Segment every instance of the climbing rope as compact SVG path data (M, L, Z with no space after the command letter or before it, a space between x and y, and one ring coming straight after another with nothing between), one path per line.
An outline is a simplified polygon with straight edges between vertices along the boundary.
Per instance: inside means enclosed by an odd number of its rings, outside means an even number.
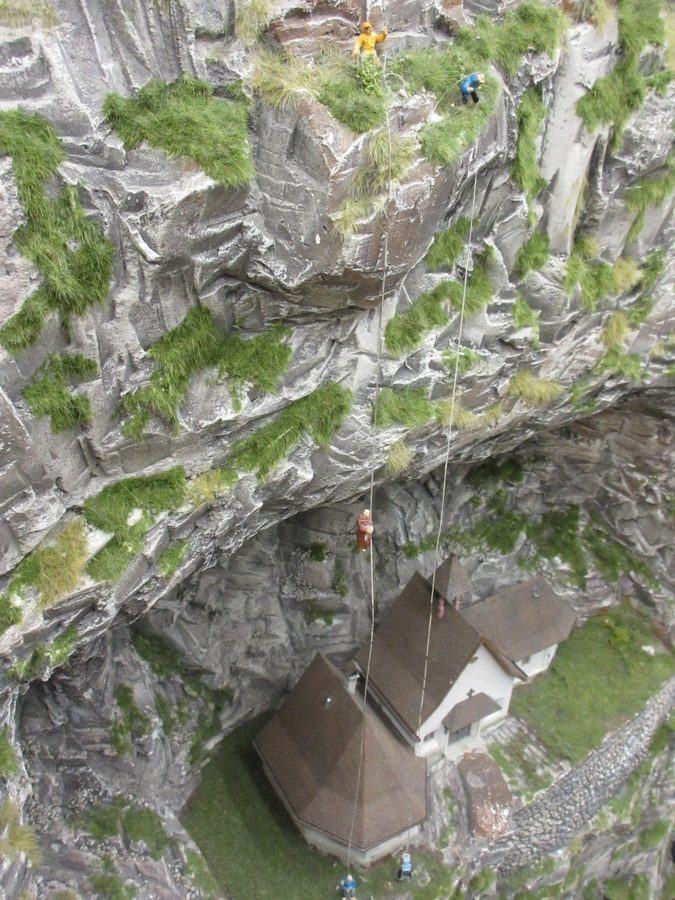
M421 728L428 673L431 632L433 620L433 613L436 575L440 562L440 548L442 536L451 440L454 417L459 369L461 345L465 311L469 266L465 267L458 333L456 343L456 353L446 447L438 528L435 545L434 564L431 586L423 674L416 737ZM474 218L478 169L474 177L470 223L467 248L470 249L471 245ZM412 826L412 810L409 822L406 847L407 852L410 846L410 833ZM416 758L413 753L411 778L414 774L415 762Z
M349 874L351 868L352 846L365 753L366 719L366 711L375 627L375 587L374 544L371 540L370 553L370 629L362 708L362 731L359 763L348 846L348 860L347 869ZM377 313L377 358L375 383L373 389L371 407L374 411L381 380L382 334L382 309L385 299L388 264L389 224L389 213L392 197L392 146L390 117L387 109L386 122L388 145L388 161L386 218L383 254L383 269L380 302ZM371 434L369 503L372 518L374 502L375 475L377 446L376 431L373 423ZM386 77L387 57L385 52L383 56L383 81L386 87Z

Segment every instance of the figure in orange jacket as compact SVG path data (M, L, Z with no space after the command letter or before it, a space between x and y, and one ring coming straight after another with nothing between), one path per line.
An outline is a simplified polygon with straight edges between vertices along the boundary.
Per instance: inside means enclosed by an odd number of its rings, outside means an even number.
M370 549L373 531L371 512L369 509L364 509L363 513L358 517L356 530L357 546L360 551L364 552Z
M385 29L381 32L374 34L371 23L364 21L360 27L360 33L356 38L353 50L351 55L355 58L361 58L365 57L372 58L379 62L379 58L377 55L376 46L384 41L387 36L387 30Z

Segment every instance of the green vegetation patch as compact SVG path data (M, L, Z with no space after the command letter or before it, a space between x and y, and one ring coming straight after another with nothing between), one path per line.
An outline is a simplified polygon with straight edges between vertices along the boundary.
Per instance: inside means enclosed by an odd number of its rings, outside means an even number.
M642 830L640 833L638 842L641 849L646 850L654 849L664 842L669 835L671 830L671 822L662 820L655 823L651 826Z
M38 24L46 28L53 27L58 24L58 17L48 0L0 0L0 25L12 28L26 27L34 24Z
M523 792L529 800L539 791L550 786L553 780L550 772L541 772L537 759L527 753L527 738L523 735L517 735L504 744L496 743L489 744L487 749L491 756L499 765L512 788Z
M131 751L131 741L141 738L149 734L151 730L151 719L139 709L134 700L132 688L127 685L118 685L114 691L114 695L120 715L114 719L111 728L111 743L116 752L121 755Z
M51 312L57 313L64 327L68 328L71 317L83 315L90 306L103 303L107 297L112 269L112 248L95 223L86 218L79 201L76 188L64 186L54 200L45 194L46 185L55 174L64 157L60 142L52 126L41 117L16 110L0 111L0 153L12 156L12 168L26 221L14 232L14 240L19 251L36 266L43 280L42 285L25 302L18 312L9 318L0 329L0 342L8 352L13 354L33 344L40 335L46 316Z
M260 481L265 481L273 470L307 434L322 449L327 450L332 436L341 426L351 407L351 391L330 380L308 395L289 404L273 422L234 444L230 451L229 462L235 469L256 472Z
M436 234L432 244L425 258L426 267L430 271L437 271L443 269L450 270L458 260L462 251L466 246L470 228L470 220L463 216L447 229Z
M320 621L329 626L333 625L334 617L334 611L327 607L322 606L313 599L305 600L304 615L305 621L310 625Z
M533 341L535 345L538 344L540 323L540 312L531 309L524 297L518 296L513 307L513 319L516 329L530 328L533 332Z
M90 875L89 879L92 891L97 898L104 898L104 900L134 900L137 894L136 887L131 884L127 884L120 875L109 857L105 856L101 861L101 872Z
M629 323L627 315L623 311L617 310L612 313L606 322L601 332L600 339L601 343L608 349L623 344L629 329Z
M51 354L43 364L29 384L22 389L22 394L34 415L39 417L49 415L52 433L58 433L77 426L82 426L91 422L91 408L89 399L69 392L68 386L92 379L97 371L97 365L95 361L80 354Z
M609 123L614 127L610 147L615 153L623 141L623 130L632 113L643 104L648 87L647 81L638 69L638 55L647 44L663 45L665 33L664 22L661 16L661 0L619 0L619 35L622 53L621 59L609 75L597 80L593 86L577 103L577 112L588 129L594 131L603 124Z
M56 534L30 553L16 566L5 589L0 595L0 633L23 620L20 605L28 589L35 588L39 605L43 608L53 605L74 590L82 577L88 549L83 523L80 519L76 519L63 526Z
M411 465L413 458L413 453L403 440L398 440L389 447L385 464L385 470L390 474L399 474L407 470Z
M546 7L534 0L526 0L517 10L510 12L498 23L486 16L479 16L473 28L459 28L454 41L441 50L427 49L406 52L392 63L392 70L403 77L411 91L429 90L437 97L437 110L443 117L442 122L425 125L419 136L424 156L433 164L446 165L454 160L477 139L486 126L495 108L499 90L498 82L486 73L486 83L481 87L481 102L473 110L459 103L459 82L466 74L487 69L491 61L499 65L508 77L515 76L524 53L531 50L553 54L559 45L565 21L560 10Z
M142 549L147 531L156 515L179 507L186 501L186 483L183 467L177 467L156 475L125 479L107 487L83 504L84 517L90 525L113 535L106 545L91 558L87 566L87 573L97 581L116 580L120 578L133 558ZM140 518L129 525L130 518L137 509L140 513Z
M445 291L437 288L431 291L423 293L402 313L394 316L388 321L385 327L384 338L385 346L388 352L395 356L400 356L417 348L420 344L425 334L431 330L444 327L448 321L448 316L444 307Z
M480 355L469 348L464 347L459 350L448 350L443 352L442 359L444 367L453 375L456 367L460 377L466 374L480 361Z
M172 544L163 551L158 560L158 568L165 577L171 577L178 569L186 557L189 547L189 543L185 538Z
M562 387L555 381L539 377L529 370L523 369L513 375L510 381L508 391L509 395L530 405L540 407L552 402L562 393Z
M413 163L416 155L416 141L414 137L401 135L383 128L372 134L367 143L364 162L360 165L350 183L346 198L340 209L335 225L340 234L345 238L351 235L356 229L358 222L371 216L374 210L379 212L385 205L388 186L402 180Z
M174 432L178 431L178 408L192 376L208 367L218 367L219 375L227 379L235 409L239 406L242 385L249 382L265 392L273 391L279 378L287 369L292 350L285 342L288 331L275 325L264 333L249 340L243 340L238 334L221 332L214 323L210 311L204 307L193 307L178 326L161 337L147 352L156 364L149 384L126 395L121 402L121 408L131 416L122 429L127 436L137 438L141 436L152 414L172 424Z
M16 756L9 737L9 728L6 724L0 731L0 778L7 780L7 779L18 771L18 764Z
M264 31L271 19L275 4L274 0L235 0L235 35L249 46L255 43L262 31Z
M637 382L641 379L642 372L639 355L625 353L620 347L612 346L599 358L594 367L594 371L599 374L607 374L614 377Z
M564 287L568 294L572 293L576 285L580 286L582 305L589 310L594 310L598 303L614 291L615 285L612 266L598 259L599 253L599 248L596 242L585 237L581 237L576 240L568 261L564 281Z
M604 881L601 886L601 895L604 900L650 900L649 878L643 874L636 874L628 881L624 878L611 878Z
M526 195L528 202L534 199L547 184L541 174L538 162L537 142L540 129L546 114L546 110L541 95L541 90L534 85L525 91L517 110L518 134L515 155L511 170L511 177Z
M19 810L16 804L7 797L0 807L0 853L5 859L12 860L20 854L24 854L32 865L40 865L42 854L35 833L29 825L21 823Z
M501 461L491 458L472 469L467 477L467 484L475 490L480 490L499 481L503 481L512 484L522 483L524 476L524 469L522 463L517 458L513 457Z
M626 204L628 208L635 216L627 237L628 244L637 238L643 227L647 210L651 207L657 207L663 204L675 189L675 155L670 155L666 174L657 178L647 177L626 189Z
M252 80L253 88L262 100L275 107L297 107L303 97L312 96L328 108L334 118L357 133L364 133L385 123L386 116L386 94L381 68L376 61L364 58L356 62L349 61L337 53L328 52L321 55L309 66L297 55L266 51L260 54L255 63Z
M545 746L554 753L575 763L580 762L590 750L598 746L605 734L643 707L648 699L672 673L675 668L671 652L660 652L651 657L640 648L644 645L654 644L656 639L646 616L624 603L592 617L560 646L550 669L531 683L517 688L514 692L511 707L513 713L524 719Z
M434 418L436 410L435 404L429 399L425 387L418 388L404 388L398 389L384 388L379 391L376 397L373 410L373 424L376 429L382 429L394 426L403 426L407 428L417 428L427 423Z
M550 244L548 236L543 230L536 230L529 239L520 249L517 254L514 267L517 274L522 279L529 271L541 269L549 259L550 251Z
M180 681L182 688L191 700L198 699L203 703L204 708L193 731L188 757L190 764L198 764L205 757L204 744L221 730L220 717L226 702L232 699L232 694L227 688L211 688L198 673L190 669L184 662L176 647L160 635L150 632L135 631L132 635L132 642L139 655L148 663L154 674L161 678L177 677ZM167 706L163 706L164 713L161 717L164 724L167 711L174 718ZM181 719L179 708L175 717Z
M10 674L18 680L26 682L35 678L47 666L54 668L63 665L76 649L78 634L75 626L70 626L52 642L35 646L29 656L22 660L16 660L10 668Z
M199 848L223 895L238 900L249 900L254 897L277 897L282 884L284 900L321 900L334 895L336 884L341 875L332 858L311 848L298 831L268 782L259 759L252 746L252 740L268 719L264 716L235 729L221 742L213 758L203 769L201 782L182 810L181 821ZM421 852L415 854L414 896L419 900L431 900L452 895L454 872L444 862L441 855ZM363 871L356 870L355 875L360 888L359 895L378 897L410 897L411 885L394 881L395 866L390 858Z
M186 75L170 85L155 79L149 82L132 98L125 98L117 94L108 95L104 103L104 113L108 122L120 136L127 150L135 148L144 142L157 149L163 150L170 156L193 161L211 178L227 187L235 187L248 183L254 174L247 131L248 119L248 106L242 94L238 99L223 99L214 97L210 86L204 82Z
M186 495L189 502L196 507L209 503L231 490L238 480L238 475L233 469L216 467L196 476L187 484Z

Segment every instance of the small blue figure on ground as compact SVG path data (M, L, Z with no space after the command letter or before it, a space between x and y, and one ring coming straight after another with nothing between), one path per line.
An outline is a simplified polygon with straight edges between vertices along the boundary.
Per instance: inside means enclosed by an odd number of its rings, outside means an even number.
M404 852L401 857L397 877L398 882L404 879L412 880L412 863L410 854L408 852Z
M479 102L479 87L485 83L485 74L478 72L465 76L460 83L460 92L462 103L466 106L470 97L475 105Z
M344 900L353 900L356 896L356 882L354 878L351 874L347 874L347 876L341 880L337 886L337 889L340 893L340 897Z

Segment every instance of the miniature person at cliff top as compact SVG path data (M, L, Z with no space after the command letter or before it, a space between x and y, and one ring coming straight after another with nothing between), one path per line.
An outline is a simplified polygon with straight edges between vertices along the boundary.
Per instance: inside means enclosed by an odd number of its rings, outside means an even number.
M356 882L354 878L350 873L346 877L341 880L337 886L337 888L342 898L356 898Z
M411 881L412 877L412 863L410 854L408 852L404 852L401 857L397 876L397 880L401 881L405 878Z
M468 102L470 96L474 104L479 103L479 86L484 84L486 76L482 73L472 73L461 80L460 85L460 93L462 102L465 106Z
M371 511L368 509L364 509L363 513L358 517L356 530L357 546L359 550L364 552L370 549L373 530Z
M387 30L385 29L381 32L373 32L371 23L365 21L361 24L360 33L356 38L352 52L352 57L357 58L362 58L366 57L379 62L379 59L377 55L376 46L384 41L387 36Z

